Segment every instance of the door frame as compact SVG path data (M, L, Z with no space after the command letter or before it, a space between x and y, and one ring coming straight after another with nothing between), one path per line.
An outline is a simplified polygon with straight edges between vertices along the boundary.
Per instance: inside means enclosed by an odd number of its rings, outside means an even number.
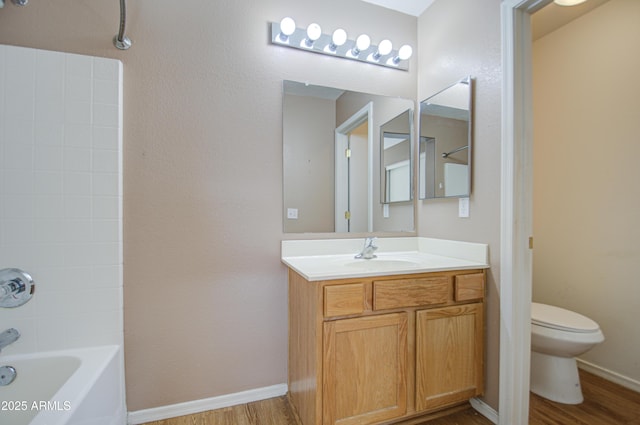
M552 0L503 0L501 7L502 55L502 116L501 183L500 325L500 364L498 425L528 425L529 409L530 354L532 271L533 167L532 58L531 15Z
M367 163L367 226L368 232L373 232L373 210L372 205L373 193L373 103L370 101L363 107L335 129L335 232L347 232L346 223L344 217L344 213L347 209L345 203L347 188L343 185L339 183L345 180L348 170L347 162L345 158L344 152L348 145L348 134L360 125L366 120L368 124L367 147L368 154Z

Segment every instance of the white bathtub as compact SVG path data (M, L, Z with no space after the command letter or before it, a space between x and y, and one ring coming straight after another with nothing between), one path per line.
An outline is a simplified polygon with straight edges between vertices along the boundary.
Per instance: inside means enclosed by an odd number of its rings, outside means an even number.
M119 345L111 345L70 350L8 356L0 355L0 366L13 366L17 372L17 378L8 386L0 386L0 425L124 425L126 421L126 412L124 398L122 355Z

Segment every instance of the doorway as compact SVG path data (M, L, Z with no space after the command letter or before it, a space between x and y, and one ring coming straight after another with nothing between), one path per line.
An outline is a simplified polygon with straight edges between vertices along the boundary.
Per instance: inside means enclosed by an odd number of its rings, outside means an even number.
M532 66L531 15L552 1L550 0L504 0L501 5L502 47L502 116L501 195L500 334L499 425L527 424L529 417L529 392L532 267L532 148Z
M373 231L373 212L372 208L373 188L373 128L372 116L373 104L370 102L335 129L335 232L365 233ZM362 188L367 188L363 192Z
M502 4L503 56L503 102L502 201L501 239L503 243L501 257L501 351L500 374L500 407L499 424L528 424L529 402L530 313L532 288L532 264L530 238L532 233L533 201L532 185L533 177L533 151L532 60L531 15L549 4L551 0L504 0Z

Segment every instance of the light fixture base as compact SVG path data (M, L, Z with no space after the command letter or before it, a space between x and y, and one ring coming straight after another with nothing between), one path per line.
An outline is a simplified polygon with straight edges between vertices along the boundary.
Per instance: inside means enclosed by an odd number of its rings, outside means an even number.
M328 48L332 43L332 34L323 34L308 48L304 42L307 37L307 33L306 29L300 28L296 28L293 34L289 35L286 40L282 39L281 35L280 23L271 22L271 43L277 45L294 48L311 52L353 60L400 70L408 71L409 67L409 60L404 60L394 61L398 56L399 52L393 49L388 55L380 55L376 60L372 57L378 51L378 46L372 45L366 49L359 51L356 56L352 52L356 44L355 40L347 39L345 43L340 46L336 46L335 50Z

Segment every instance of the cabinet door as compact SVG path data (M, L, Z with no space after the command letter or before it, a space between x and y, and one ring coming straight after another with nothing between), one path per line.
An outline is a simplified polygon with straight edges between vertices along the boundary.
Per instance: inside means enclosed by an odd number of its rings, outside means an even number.
M481 303L477 303L416 312L416 410L421 411L435 409L465 401L482 393L483 387L483 308Z
M324 331L323 410L323 425L370 424L402 416L406 413L407 313L389 314L325 322Z

